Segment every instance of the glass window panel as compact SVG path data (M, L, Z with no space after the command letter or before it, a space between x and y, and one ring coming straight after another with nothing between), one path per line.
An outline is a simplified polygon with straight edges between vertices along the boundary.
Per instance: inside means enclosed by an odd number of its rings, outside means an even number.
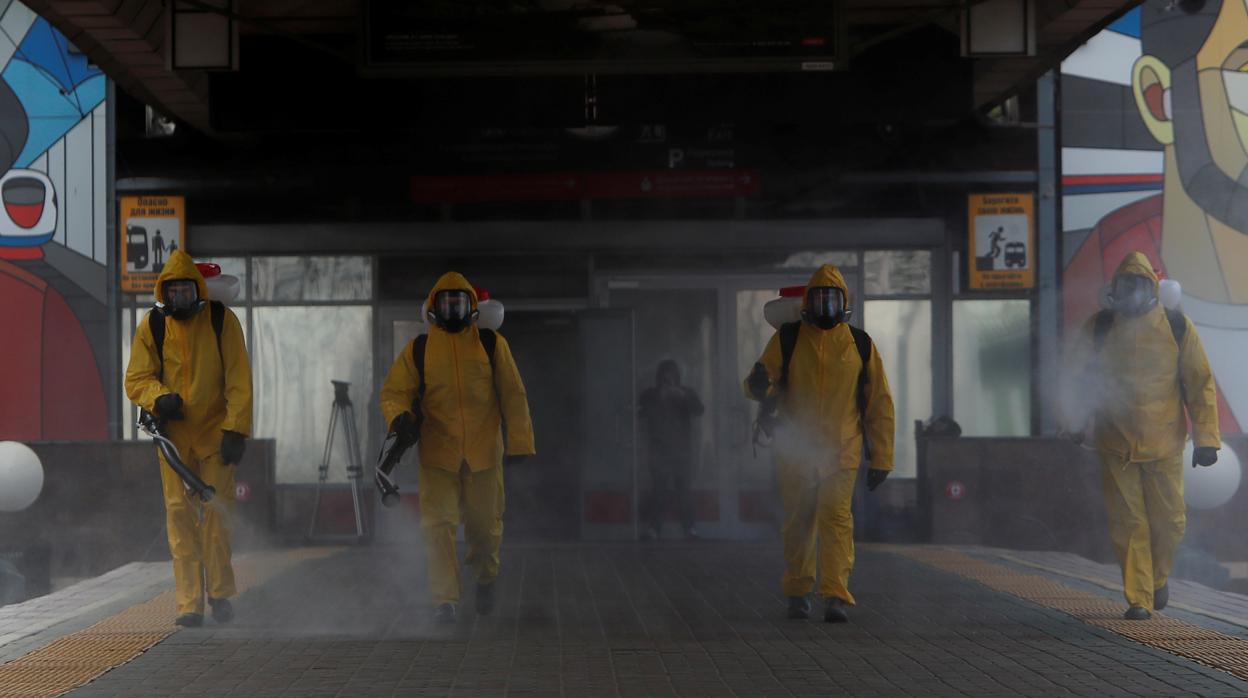
M286 302L299 301L359 301L371 299L373 286L371 258L362 256L285 256L281 257L253 257L251 287L253 300Z
M1026 300L960 300L953 303L954 416L966 436L1026 436L1031 434L1031 356L1030 303Z
M736 303L737 321L737 359L738 363L736 375L743 382L759 358L775 331L765 320L763 309L766 303L777 297L777 292L774 288L764 290L741 290L737 292Z
M244 341L247 344L249 357L250 357L252 352L249 339L249 317L250 308L244 307L230 306L230 310L237 316L243 333Z
M789 255L785 261L778 265L780 268L793 269L816 269L825 264L830 264L840 267L858 267L858 254L853 251L807 251L795 252Z
M232 301L231 305L243 303L247 298L249 289L246 263L246 259L242 257L222 257L218 258L197 258L196 261L216 263L222 268L222 274L235 276L239 279L240 284L238 297Z
M397 320L392 322L392 351L391 360L397 359L400 353L407 345L410 342L420 334L424 333L426 327L425 323L414 320Z
M864 255L864 290L867 295L930 294L931 253L927 250L892 250L890 251L866 251Z
M931 416L932 388L931 300L874 300L866 302L864 316L865 328L872 338L881 356L892 395L896 416L895 477L915 477L917 468L916 446L913 425L915 420L926 420Z
M309 483L317 480L333 404L332 380L349 382L356 426L363 447L377 411L373 387L372 332L372 308L367 306L280 306L254 308L253 375L256 437L276 439L276 482L281 483ZM346 482L347 457L343 432L339 425L329 469L329 481Z

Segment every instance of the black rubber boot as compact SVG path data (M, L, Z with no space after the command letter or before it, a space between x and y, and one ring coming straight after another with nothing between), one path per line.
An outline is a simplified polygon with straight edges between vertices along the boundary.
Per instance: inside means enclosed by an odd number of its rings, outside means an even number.
M188 628L203 626L203 615L198 613L186 613L178 616L174 621L175 625Z
M221 624L228 623L233 620L234 616L232 604L229 599L215 599L209 598L208 602L211 609L211 615L214 621Z
M1168 605L1169 593L1168 582L1154 592L1154 609L1159 611L1164 609Z
M452 603L442 603L435 610L433 618L434 622L440 624L453 624L456 620L456 606Z
M809 598L804 595L799 597L788 597L788 608L787 617L790 619L807 619L810 617L811 605Z
M1131 606L1124 614L1124 618L1127 620L1147 620L1151 618L1151 613L1145 608L1137 606Z
M828 623L843 623L848 621L847 606L846 602L841 599L834 597L828 597L826 601L824 621Z
M476 590L476 610L479 615L488 615L493 611L495 604L495 582L487 584L478 583Z

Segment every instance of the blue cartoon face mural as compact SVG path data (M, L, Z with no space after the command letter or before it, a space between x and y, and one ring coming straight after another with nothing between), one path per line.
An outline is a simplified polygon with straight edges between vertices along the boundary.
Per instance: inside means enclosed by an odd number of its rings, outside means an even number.
M1220 422L1223 433L1241 433L1248 417L1248 373L1241 364L1248 342L1248 218L1248 4L1239 0L1209 0L1181 4L1169 0L1148 0L1085 44L1062 64L1063 224L1067 257L1063 281L1066 326L1077 327L1097 309L1098 292L1127 252L1144 252L1159 273L1182 284L1181 310L1195 323L1218 382Z
M105 101L105 76L43 19L35 18L2 74L0 85L0 168L6 172L0 179L0 197L5 215L0 217L0 247L10 248L9 255L0 250L0 257L39 258L37 248L55 237L58 215L56 190L48 175L29 167Z
M106 292L108 186L105 76L52 27L19 2L0 0L0 329L0 440L101 439L109 437L103 376L108 369L103 360L108 339Z

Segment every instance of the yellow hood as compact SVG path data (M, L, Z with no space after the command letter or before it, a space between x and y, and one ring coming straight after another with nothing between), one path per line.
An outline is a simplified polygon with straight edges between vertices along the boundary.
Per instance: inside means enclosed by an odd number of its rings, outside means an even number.
M478 299L475 289L462 274L452 271L442 275L428 295L425 306L426 313L432 310L433 300L437 293L448 290L465 290L469 292L473 311L478 309Z
M209 297L207 284L189 254L179 249L174 251L169 257L158 277L154 292L156 302L163 302L162 292L163 284L167 281L189 279L195 281L198 289L199 298L206 301Z
M821 287L834 287L840 289L844 295L847 308L851 305L850 293L843 276L835 266L829 264L825 264L815 271L808 283L802 302L802 309L807 310L809 291L814 288Z
M1151 281L1154 293L1158 292L1159 284L1159 279L1148 257L1142 252L1135 251L1127 254L1116 270L1115 276L1132 275L1145 277Z

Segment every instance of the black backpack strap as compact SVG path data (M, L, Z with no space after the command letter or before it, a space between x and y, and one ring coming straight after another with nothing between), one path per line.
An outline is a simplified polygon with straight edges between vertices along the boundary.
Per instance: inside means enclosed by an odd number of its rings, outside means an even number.
M790 365L795 349L801 326L800 322L782 324L779 330L779 335L782 360L780 376L777 385L781 391L787 390Z
M1187 328L1187 321L1185 315L1178 309L1165 308L1165 312L1178 349L1178 358L1177 373L1181 400L1185 409L1187 403L1185 387L1183 383L1182 362L1182 354Z
M858 353L862 362L857 387L857 400L863 437L864 452L868 461L870 460L870 446L868 442L866 426L866 417L868 405L866 392L869 379L869 368L872 349L872 341L867 332L851 325L850 330Z
M425 357L428 339L428 334L422 334L414 339L412 345L412 351L414 364L418 371L420 377L417 396L413 404L413 411L416 412L418 404L423 400L426 389L425 372Z
M220 356L224 367L222 344L222 337L224 325L225 307L223 303L218 301L209 301L212 328L213 327L217 343L219 355Z
M1095 353L1099 354L1104 345L1107 335L1113 324L1114 316L1112 312L1108 310L1102 310L1094 317L1093 332L1093 343Z
M870 337L865 331L851 325L850 330L858 353L862 362L862 369L859 376L858 385L858 405L861 413L865 416L867 404L866 395L866 387L868 383L868 370L872 348L872 341Z
M480 340L486 352L493 371L494 365L495 350L497 343L497 334L492 330L485 328L479 329Z
M148 324L156 349L157 357L160 363L160 369L157 378L163 382L163 347L165 336L165 318L163 313L158 310L154 309L148 313Z
M1186 316L1180 310L1167 308L1165 310L1175 341L1181 352L1185 340L1187 328Z

